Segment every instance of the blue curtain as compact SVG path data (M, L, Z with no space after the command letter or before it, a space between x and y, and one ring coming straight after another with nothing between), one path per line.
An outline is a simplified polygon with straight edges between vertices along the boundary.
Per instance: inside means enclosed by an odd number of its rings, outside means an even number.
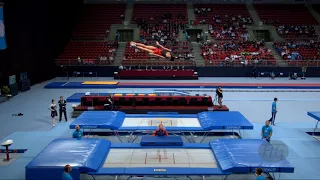
M0 7L0 50L3 50L7 48L5 34L5 27L4 22L3 11L3 7Z

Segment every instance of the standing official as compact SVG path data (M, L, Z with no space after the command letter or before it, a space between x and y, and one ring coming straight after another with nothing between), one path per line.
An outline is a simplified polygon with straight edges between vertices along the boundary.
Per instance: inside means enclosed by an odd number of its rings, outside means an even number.
M277 112L277 104L278 98L274 98L274 102L272 104L272 115L269 121L270 121L271 125L274 125L275 127L275 120Z
M60 96L60 99L58 103L59 103L59 113L60 117L59 121L60 123L62 118L62 114L63 112L66 121L67 121L66 108L66 101L62 98L64 97Z
M267 121L265 122L265 126L262 127L261 133L262 139L266 140L266 141L270 142L271 136L272 138L273 131L271 125L270 127L270 123L271 122Z
M223 93L222 87L220 85L216 90L216 95L218 99L217 98L219 106L221 109L222 105Z

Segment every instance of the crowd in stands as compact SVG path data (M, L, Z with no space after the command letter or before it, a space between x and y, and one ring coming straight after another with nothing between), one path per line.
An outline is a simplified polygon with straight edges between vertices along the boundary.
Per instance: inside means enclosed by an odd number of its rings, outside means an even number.
M249 14L245 10L244 12L241 5L239 11L235 10L234 12L226 11L224 12L220 10L202 7L195 8L195 12L198 19L194 22L195 27L199 24L208 24L210 33L215 39L220 40L248 40L249 36L245 27L252 24L252 20ZM235 14L238 12L240 14Z
M169 40L178 36L180 28L181 30L185 29L185 16L182 14L177 15L177 17L175 17L170 13L165 13L163 14L159 14L155 16L148 19L144 18L134 18L133 23L137 24L140 29L140 36L142 39L149 40L155 40L160 41Z
M275 26L279 35L284 38L289 39L295 39L299 38L300 39L304 38L307 39L316 37L316 34L313 25L317 25L318 23L309 11L305 5L298 4L284 5L276 4L278 5L268 5L254 4L255 9L263 23Z
M287 42L278 42L274 43L276 49L279 54L283 59L288 60L294 61L297 60L319 60L320 58L320 42L316 42L312 40L310 41L303 41L293 42L295 41Z
M281 25L277 27L277 31L279 35L285 38L291 38L289 39L296 38L312 38L317 37L317 35L313 26L293 26Z
M214 42L208 41L203 44L202 49L202 55L206 61L210 63L214 63L218 62L222 66L231 66L235 64L242 64L245 66L254 64L258 65L259 63L268 64L270 63L273 64L275 63L275 59L270 49L265 48L265 44L264 41L252 42L247 41L235 42Z

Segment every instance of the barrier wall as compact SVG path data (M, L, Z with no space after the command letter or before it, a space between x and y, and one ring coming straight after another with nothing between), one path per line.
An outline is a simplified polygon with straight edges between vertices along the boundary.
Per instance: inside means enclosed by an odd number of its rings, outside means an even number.
M251 67L196 67L195 69L198 73L199 78L200 77L250 77L252 73L253 68ZM79 67L68 67L69 76L72 76L73 71L86 72L97 72L99 77L114 77L114 72L118 71L118 67L112 66L100 66L102 67L95 66L97 67L91 66L83 66ZM256 72L271 72L273 71L277 73L283 73L286 78L290 72L294 73L292 72L301 73L301 68L299 67L258 67L257 69L256 67ZM307 70L306 77L320 77L320 67L309 67ZM57 76L64 77L67 75L61 71L58 71ZM60 68L57 70L61 70Z

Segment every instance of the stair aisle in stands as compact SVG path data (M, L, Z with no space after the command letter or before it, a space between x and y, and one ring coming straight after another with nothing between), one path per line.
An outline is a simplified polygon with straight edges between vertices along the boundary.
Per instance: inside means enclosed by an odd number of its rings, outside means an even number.
M313 5L307 5L307 7L309 11L318 22L320 25L320 16L312 6ZM318 26L314 26L315 32L316 32L318 36L318 41L320 38L320 26L316 25Z
M119 42L119 46L117 50L115 59L114 64L116 66L120 65L124 56L125 51L126 47L126 44L128 43L124 42Z
M262 22L255 9L254 10L254 6L250 3L249 3L246 5L249 13L255 25L259 25L260 22Z
M320 25L320 15L315 11L317 10L313 9L312 5L307 5L307 7L309 11L318 22Z
M200 44L196 42L192 42L193 52L195 57L194 60L195 58L195 63L197 67L202 66L206 65L205 64L205 61L203 57L201 55L201 51Z
M195 17L195 15L194 8L192 3L188 3L187 5L187 9L188 21L188 25L192 19L193 22L196 18Z
M127 3L126 7L125 16L125 22L131 23L132 17L133 8L133 4L131 3Z
M268 49L271 49L271 51L276 60L277 63L279 67L286 67L288 66L287 62L285 62L278 53L273 46L273 42L266 42L265 45Z

